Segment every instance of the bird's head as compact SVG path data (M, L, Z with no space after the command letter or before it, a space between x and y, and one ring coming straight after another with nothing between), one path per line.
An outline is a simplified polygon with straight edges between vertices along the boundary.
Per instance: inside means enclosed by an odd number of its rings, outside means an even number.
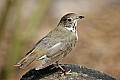
M59 24L63 26L64 27L68 27L68 28L72 27L77 26L77 23L78 19L83 19L85 17L83 16L78 16L74 13L69 13L65 15L61 18L61 19Z

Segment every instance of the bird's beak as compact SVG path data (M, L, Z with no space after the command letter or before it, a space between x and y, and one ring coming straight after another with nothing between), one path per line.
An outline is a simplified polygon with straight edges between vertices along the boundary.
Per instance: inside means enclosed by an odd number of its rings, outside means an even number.
M77 19L81 19L85 17L83 16L78 16Z

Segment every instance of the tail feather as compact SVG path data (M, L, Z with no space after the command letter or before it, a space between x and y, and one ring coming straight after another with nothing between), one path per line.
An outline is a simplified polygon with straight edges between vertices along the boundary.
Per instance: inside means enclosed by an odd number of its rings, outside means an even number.
M30 56L30 57L27 56L24 58L16 64L13 66L18 66L23 69L30 65L35 59L35 57L34 56Z

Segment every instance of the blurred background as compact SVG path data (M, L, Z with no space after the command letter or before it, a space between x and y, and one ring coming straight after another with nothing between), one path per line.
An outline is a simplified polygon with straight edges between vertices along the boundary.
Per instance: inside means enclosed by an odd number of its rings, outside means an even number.
M25 73L31 68L33 68L32 65L28 68L23 70L13 66L13 65L21 59L36 43L38 41L53 29L55 28L59 21L62 16L66 14L66 13L73 12L79 15L83 15L86 17L82 20L78 20L78 31L79 39L77 43L76 48L65 58L59 63L66 64L75 64L84 66L102 71L120 80L120 0L0 0L0 80L19 80L21 76Z

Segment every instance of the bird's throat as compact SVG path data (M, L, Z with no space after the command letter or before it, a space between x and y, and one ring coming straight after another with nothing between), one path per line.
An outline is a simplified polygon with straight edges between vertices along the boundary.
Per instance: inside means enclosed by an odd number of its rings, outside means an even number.
M66 29L70 31L75 33L76 31L77 33L76 25L77 27L77 21L75 22L74 23L70 25L65 27L65 29Z
M77 23L75 23L69 27L68 26L64 28L74 33L77 39L78 39L77 28L76 30Z

